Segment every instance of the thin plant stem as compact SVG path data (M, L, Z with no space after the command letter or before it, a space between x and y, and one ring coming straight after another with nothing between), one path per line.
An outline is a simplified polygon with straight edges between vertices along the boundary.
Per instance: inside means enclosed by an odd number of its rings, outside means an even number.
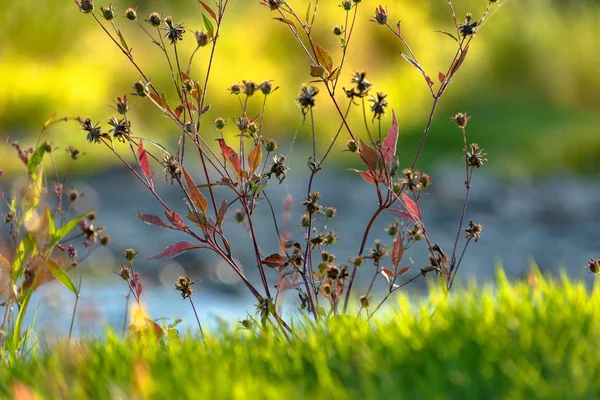
M194 313L195 317L197 321L200 333L203 340L204 342L205 338L203 331L198 315L193 301L191 296L188 296L189 300Z

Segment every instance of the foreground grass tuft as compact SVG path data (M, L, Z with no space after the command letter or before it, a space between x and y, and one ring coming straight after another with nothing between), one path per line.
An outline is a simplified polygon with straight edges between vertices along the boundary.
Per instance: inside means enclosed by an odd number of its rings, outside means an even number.
M187 337L160 344L153 338L121 340L110 332L104 340L91 340L79 345L42 351L31 359L13 362L0 370L0 398L31 392L43 398L111 399L126 398L286 398L400 398L413 399L570 398L599 398L600 387L600 287L588 292L582 284L571 283L565 278L557 281L532 275L527 283L509 284L501 274L496 288L462 290L446 302L437 292L415 306L409 305L407 298L401 298L397 309L371 322L348 318L330 321L327 327L307 327L290 342L279 341L270 333L257 337L240 330L208 335L206 348L198 338Z

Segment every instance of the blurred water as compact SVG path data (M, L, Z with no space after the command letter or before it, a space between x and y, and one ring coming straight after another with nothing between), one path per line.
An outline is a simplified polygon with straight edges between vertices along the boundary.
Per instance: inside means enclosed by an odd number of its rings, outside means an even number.
M116 271L123 260L121 254L125 248L131 247L140 251L135 267L145 279L143 299L152 318L184 318L184 326L192 326L196 323L190 307L173 288L178 275L185 274L201 281L195 285L194 297L201 319L216 325L217 316L232 321L243 320L246 311L254 312L253 299L226 265L205 249L189 252L165 263L146 260L171 242L188 239L181 233L146 225L136 218L137 212L164 215L159 203L125 170L90 177L82 189L86 194L78 208L96 208L99 222L111 236L111 244L98 252L84 264L86 275L78 312L76 333L93 333L106 324L121 330L124 321L126 284L109 271ZM565 269L572 278L593 281L584 267L588 259L600 256L600 235L597 230L600 219L600 181L567 175L550 177L540 181L503 182L478 170L473 180L466 220L472 219L483 225L482 238L467 251L458 279L463 282L473 278L481 282L491 281L495 275L495 266L501 262L510 278L523 277L533 261L544 271L555 272ZM339 235L340 243L329 248L337 257L338 265L355 256L366 223L376 208L376 198L372 187L363 183L356 175L348 172L330 172L326 170L319 173L314 187L322 193L321 205L336 207L338 216L327 226ZM447 253L451 252L464 195L464 170L444 166L430 171L433 181L427 195L421 202L425 223L432 241L438 243ZM32 304L39 304L38 321L48 332L65 332L73 300L69 291L53 283L45 286L36 295ZM281 217L285 196L293 197L292 221L280 229L291 232L296 240L302 240L302 231L297 226L302 210L301 202L306 195L306 165L292 165L295 180L269 186L269 195L277 214ZM234 256L241 262L249 279L260 287L250 240L246 231L230 221L224 230L234 248ZM277 239L267 205L263 202L255 215L256 231L263 254L268 255L277 251ZM155 180L159 194L175 210L185 216L185 206L180 192L157 175ZM405 265L410 260L415 271L427 264L425 245L420 242L405 255ZM394 220L392 214L383 214L374 226L367 247L377 238L382 238L389 245L391 241L383 229ZM359 270L358 296L371 279L373 267L367 263ZM427 283L419 279L410 289L420 291ZM276 278L275 271L268 271L273 284ZM224 189L217 189L219 197L226 193ZM381 281L378 291L385 287Z

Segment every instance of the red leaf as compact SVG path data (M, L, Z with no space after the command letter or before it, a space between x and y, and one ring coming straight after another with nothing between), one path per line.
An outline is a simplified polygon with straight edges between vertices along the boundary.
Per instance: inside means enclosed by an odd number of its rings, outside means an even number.
M217 17L214 11L206 4L202 1L199 1L200 3L216 22L217 18Z
M388 209L388 211L393 212L402 216L406 218L414 221L414 219L411 214L407 212L402 210L392 209Z
M208 204L206 199L198 189L194 182L185 169L186 168L182 168L190 197L195 206L199 208L203 214L206 214L207 206Z
M399 128L396 116L394 110L392 110L392 124L388 131L388 133L383 143L383 151L385 160L388 167L390 170L392 167L392 157L394 157L396 153L397 141L398 140Z
M224 139L219 138L218 140L221 151L222 156L228 161L237 175L241 177L241 164L240 159L237 153L230 147L225 143Z
M269 256L262 260L260 261L264 264L272 268L285 264L287 261L287 257L283 256L279 254L276 253Z
M138 146L138 157L142 171L148 180L151 181L152 177L155 173L149 171L149 162L147 154L143 146L143 142L141 139L140 142Z
M260 145L261 144L256 144L256 145L253 150L252 150L248 156L248 163L250 170L250 175L251 175L260 167L260 163L262 159L262 151Z
M416 222L418 222L422 224L422 219L420 209L417 203L416 203L411 199L404 193L402 193L402 198L404 202L404 204L407 210L410 214L412 219Z
M179 120L181 115L183 111L183 107L184 106L180 105L174 110L176 111L174 111L177 118Z
M403 257L404 253L404 247L402 239L402 237L399 232L398 235L396 239L394 240L393 245L392 255L391 256L394 269L397 269L399 264Z
M370 171L363 171L355 169L349 169L350 171L358 173L367 183L372 184L376 184L378 183L375 178L373 173Z
M162 221L158 216L147 214L141 214L139 210L138 211L138 218L142 220L144 222L150 225L154 225L162 227L169 228L169 225Z
M176 256L186 251L193 249L200 248L201 246L192 243L188 241L180 241L169 245L164 249L160 252L148 258L148 259L159 260L163 260L171 258Z
M161 338L163 334L163 329L154 321L148 318L146 318L146 322L151 326L153 327L156 334L158 338Z
M322 66L329 72L331 72L333 68L333 63L332 58L328 52L318 44L316 44L315 47L315 52L317 60L321 66Z
M186 102L185 102L180 105L183 107L189 110L198 111L197 107L193 104Z
M377 167L377 162L379 158L379 155L377 151L367 145L360 139L359 154L360 157L363 162L370 170L375 171Z
M223 200L218 210L217 214L216 223L216 227L217 225L219 229L222 229L222 224L228 209L228 204L226 200Z
M141 283L139 282L137 282L136 289L136 294L138 299L139 299L141 294L142 294L143 288Z
M167 218L171 223L174 226L178 228L185 228L185 225L181 217L178 213L171 211L166 211L165 214Z
M440 83L444 84L443 83L445 82L446 78L445 74L444 74L440 71L438 76Z
M389 284L394 277L394 273L391 271L387 269L382 269L381 273Z
M410 267L403 267L405 268L401 268L396 274L396 277L398 277L402 275L408 271L409 269L410 271Z

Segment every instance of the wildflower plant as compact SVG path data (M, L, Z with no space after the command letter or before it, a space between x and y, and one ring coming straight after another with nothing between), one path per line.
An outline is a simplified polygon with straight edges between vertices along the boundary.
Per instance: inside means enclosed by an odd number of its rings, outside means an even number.
M438 105L461 67L490 10L500 2L490 1L478 20L468 13L464 22L458 22L452 0L448 4L454 27L453 32L440 32L453 39L454 57L434 82L403 35L400 22L391 26L391 11L381 5L377 7L371 21L389 31L399 42L402 57L423 77L424 88L431 94L432 104L421 141L412 160L399 160L396 155L399 127L397 116L384 91L375 90L366 72L354 72L347 89L340 82L355 29L358 8L365 6L366 0L344 0L340 2L339 21L330 32L339 47L336 57L315 40L313 32L318 12L318 1L301 17L295 10L293 1L267 0L260 2L278 23L282 23L297 42L299 51L305 55L308 81L302 85L295 100L300 109L302 119L311 126L312 153L306 163L310 174L304 198L298 201L304 211L299 223L303 238L296 240L281 228L290 220L291 198L285 201L282 221L269 197L270 187L289 179L288 159L278 151L279 146L263 129L267 106L277 88L271 81L258 83L249 79L231 84L227 90L240 101L240 113L236 116L225 116L207 122L209 79L226 12L232 12L229 0L200 1L203 29L191 34L187 24L153 11L143 20L132 7L125 10L126 23L137 24L143 35L158 46L168 65L172 86L169 90L152 83L135 57L114 16L116 12L112 6L95 11L92 0L76 2L78 9L99 25L141 77L132 87L134 96L150 103L176 127L179 133L175 150L136 135L135 125L128 117L129 104L127 96L116 98L115 109L119 115L107 121L111 128L105 130L88 118L79 119L89 141L103 146L123 163L164 209L164 216L139 213L138 217L147 224L180 232L187 239L170 244L149 259L164 260L188 251L204 250L214 252L233 270L256 299L257 318L263 326L270 326L286 337L291 332L290 323L282 318L279 307L283 291L297 291L299 307L318 322L334 315L349 313L349 304L353 294L360 298L360 310L370 318L392 294L406 285L431 273L435 273L446 293L450 290L469 244L480 238L482 226L472 221L464 224L473 170L484 165L486 154L478 144L469 143L466 127L470 116L460 113L453 118L462 136L462 157L466 172L464 204L459 216L454 247L447 253L433 239L419 205L433 178L417 169ZM334 251L338 238L328 223L337 217L336 210L322 203L321 194L312 187L338 141L345 141L347 157L356 157L364 165L364 169L352 169L375 194L375 208L364 228L353 260L337 260ZM261 285L255 285L247 278L235 256L237 249L228 239L226 225L242 224L248 233ZM321 148L317 145L316 105L331 101L339 117L339 126L328 146ZM268 207L274 224L279 252L265 255L256 233L255 211L259 207ZM162 170L166 180L185 198L185 207L166 203L155 188L156 170ZM406 255L415 242L426 241L429 264L415 267ZM367 243L376 219L388 219L387 239L377 239L370 248ZM181 276L176 284L183 297L191 300L193 279ZM358 273L370 275L370 284L364 293L353 293ZM197 48L187 57L180 53L179 42L194 40ZM386 283L387 291L380 299L374 299L373 288L378 278ZM364 117L360 124L351 127L348 116L355 108ZM259 115L250 115L248 106L253 102L263 103ZM198 59L207 65L205 76L199 76L194 67ZM224 136L224 129L235 129L238 138L235 143ZM188 169L190 157L199 159L200 171ZM125 160L125 153L133 153L134 163ZM252 316L243 327L256 325Z
M0 307L2 314L0 325L0 357L13 359L27 354L35 340L30 327L24 328L24 319L33 293L43 284L56 280L73 293L75 300L69 331L69 340L72 333L81 287L82 272L79 265L99 247L109 243L109 236L105 234L92 210L76 215L76 203L85 195L69 185L68 178L75 163L85 154L70 146L62 152L50 141L45 139L48 128L55 123L67 121L69 118L49 118L41 130L35 147L26 148L11 137L0 138L0 143L11 146L15 151L25 177L24 182L13 194L0 192L0 206L3 212L2 241L0 245ZM70 163L65 173L60 175L55 163L55 156L69 156ZM85 126L93 133L96 128L90 123ZM44 169L44 164L53 166L49 173Z

